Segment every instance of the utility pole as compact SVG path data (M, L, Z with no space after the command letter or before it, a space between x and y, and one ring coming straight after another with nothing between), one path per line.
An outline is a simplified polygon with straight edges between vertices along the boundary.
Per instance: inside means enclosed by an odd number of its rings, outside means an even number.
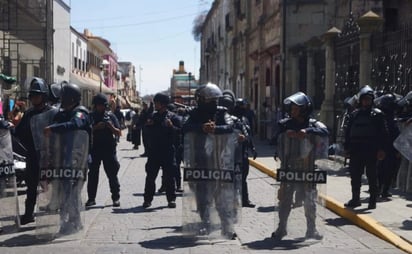
M140 98L142 96L141 83L142 83L141 72L143 69L140 64L139 66L139 92Z

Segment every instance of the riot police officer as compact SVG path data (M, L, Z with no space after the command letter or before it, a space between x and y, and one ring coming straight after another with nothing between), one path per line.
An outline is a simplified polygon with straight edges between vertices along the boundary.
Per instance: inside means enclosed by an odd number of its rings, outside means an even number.
M400 165L401 159L401 154L397 151L393 145L394 140L397 138L400 133L399 128L395 120L395 115L397 108L398 97L394 94L390 93L386 93L379 97L374 100L374 104L383 112L386 121L388 133L388 142L385 146L385 157L378 165L378 194L383 198L387 198L392 196L389 191L392 185L393 181L396 177Z
M103 162L104 169L109 181L111 196L113 202L113 206L116 207L120 206L120 184L117 176L120 166L117 158L116 149L117 145L116 136L120 136L121 131L120 129L120 125L116 117L112 112L108 110L108 100L106 95L99 93L93 97L92 103L94 106L94 110L91 115L93 134L93 145L91 151L91 161L88 176L88 182L87 186L88 196L88 201L86 202L86 206L92 206L96 204L95 200L98 184L100 163Z
M208 135L216 136L223 134L230 134L234 132L234 125L232 117L228 114L226 108L218 106L218 100L222 96L222 92L218 86L212 83L208 83L199 87L195 93L195 98L198 106L188 112L188 116L183 125L183 136L193 133L197 135L196 146L195 150L185 151L184 158L190 157L194 157L194 167L197 168L205 167L206 149L207 149L206 140ZM235 240L236 234L233 227L236 214L236 209L234 209L235 200L234 196L235 190L233 183L227 185L217 182L204 181L193 183L191 187L195 197L198 211L202 225L197 234L204 235L209 234L211 229L211 218L210 209L213 205L213 200L221 222L221 233L224 237ZM227 147L225 143L221 143L220 149ZM193 154L187 157L186 152ZM217 165L210 165L216 168Z
M80 106L81 96L80 88L76 84L68 83L61 88L61 110L54 116L53 123L44 128L44 135L49 136L53 133L63 134L75 130L83 130L87 132L89 137L89 143L88 148L90 147L91 127L88 109L81 105ZM84 177L83 177L74 181L63 181L62 184L62 197L60 197L60 214L62 222L60 230L60 233L69 233L80 230L83 227L80 220L80 211L82 206L79 202L81 199L81 192L85 179ZM63 145L67 145L71 141L65 140ZM84 154L88 154L88 149L86 151L80 151ZM66 151L66 153L71 154L71 151ZM62 155L66 156L67 154ZM82 175L84 176L85 172Z
M177 168L175 156L176 150L176 141L181 124L180 120L175 113L171 112L166 108L169 103L169 98L166 94L157 93L153 99L155 111L151 117L149 117L145 124L147 133L148 142L147 151L148 155L146 165L146 176L144 192L144 200L143 207L146 208L150 207L155 191L155 183L160 167L162 167L163 173L163 181L169 208L176 208L176 203L175 184L174 179L177 174Z
M25 205L25 213L21 216L20 220L21 226L33 222L34 222L34 208L36 203L37 193L37 188L39 181L39 159L35 147L32 131L30 125L30 121L33 116L40 114L51 109L48 103L49 88L43 79L37 77L33 77L30 83L29 94L29 99L32 105L24 114L19 124L15 128L14 134L21 142L27 150L25 181L27 187Z
M328 132L327 127L319 121L310 117L313 110L313 104L310 98L302 92L297 92L284 100L285 109L289 117L282 119L278 122L278 131L275 136L277 150L275 154L275 161L279 155L282 163L281 167L285 170L290 170L291 165L296 168L292 170L313 171L314 162L308 156L302 159L302 155L298 156L289 154L278 147L282 146L285 147L284 140L280 139L281 135L285 135L287 139L295 140L296 143L300 145L306 137L315 136L328 137ZM315 222L316 214L316 187L311 184L282 182L278 191L279 207L279 222L278 227L272 235L273 238L280 240L287 234L287 221L291 210L294 205L293 198L295 198L295 202L303 202L304 209L307 225L306 238L311 238L319 240L322 239L322 235L317 231Z
M365 86L358 92L359 103L359 107L350 114L345 132L345 138L344 147L345 151L350 157L350 168L352 197L344 206L353 208L361 205L360 200L361 178L366 167L366 174L368 179L370 196L369 200L368 209L375 209L378 192L377 177L377 171L376 166L377 160L382 160L385 156L384 147L387 143L388 133L383 113L378 109L373 106L374 93L371 87Z
M244 142L242 142L242 206L245 207L254 208L256 205L249 200L249 194L248 190L247 177L249 173L249 159L248 159L250 151L251 152L254 160L255 158L256 160L257 154L253 141L252 136L252 130L249 121L246 116L246 111L247 101L242 98L237 98L234 110L234 115L240 119L246 130L245 135L246 137Z

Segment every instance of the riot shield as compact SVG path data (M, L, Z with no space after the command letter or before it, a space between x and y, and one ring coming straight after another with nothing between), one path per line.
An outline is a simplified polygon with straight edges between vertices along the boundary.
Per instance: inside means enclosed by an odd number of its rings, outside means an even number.
M40 150L42 146L42 142L44 141L43 136L43 129L47 126L51 124L55 115L57 114L58 110L58 108L53 108L40 114L38 114L34 116L30 119L30 125L33 137L35 147L36 151Z
M232 238L237 216L239 216L241 204L237 201L235 184L234 183L235 174L234 170L235 162L235 147L237 143L237 133L214 135L199 133L187 133L184 137L184 190L182 212L183 217L182 222L184 233L192 235L201 235L210 238Z
M411 162L412 160L412 125L407 125L402 131L398 137L394 140L393 144L396 149L409 161Z
M235 191L234 196L235 200L234 207L235 209L234 220L236 224L240 224L241 222L242 216L241 210L242 212L242 181L243 159L243 152L244 152L242 143L240 142L236 142L234 146L235 151L234 154L235 158L234 159L235 163L234 168L234 189ZM242 135L241 131L234 129L234 134L238 137L241 133Z
M19 214L16 179L15 172L13 161L13 155L10 131L7 129L0 129L0 197L0 226L3 232L11 232L17 229L17 226L19 226L19 219L18 214Z
M318 241L322 239L324 232L323 216L322 214L324 203L320 195L326 195L326 182L327 172L325 168L327 164L328 138L316 136L311 134L302 139L288 137L285 132L278 137L278 151L281 162L281 167L277 171L277 177L275 209L275 226L277 227L272 235L272 237L278 240L285 238L298 241L307 240L313 240Z
M64 133L53 133L49 136L43 137L44 141L40 150L40 182L38 190L38 198L37 202L38 208L36 219L36 234L38 238L51 240L56 237L64 239L80 239L82 236L82 230L84 222L82 218L83 203L81 199L81 191L86 179L89 138L87 131L77 130Z

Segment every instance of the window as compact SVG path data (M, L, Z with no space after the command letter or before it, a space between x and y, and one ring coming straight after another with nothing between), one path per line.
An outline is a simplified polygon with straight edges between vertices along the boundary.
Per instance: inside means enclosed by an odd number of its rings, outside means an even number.
M226 31L231 31L233 27L232 28L231 16L229 12L227 15L226 13L225 20L225 25Z
M236 0L235 2L235 6L236 16L239 20L243 20L245 18L244 7L244 1L242 0Z

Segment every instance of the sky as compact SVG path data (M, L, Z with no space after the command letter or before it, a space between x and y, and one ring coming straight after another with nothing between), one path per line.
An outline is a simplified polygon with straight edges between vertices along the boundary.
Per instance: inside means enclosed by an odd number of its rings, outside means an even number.
M201 13L209 10L213 0L199 0L78 0L67 0L65 1L71 8L71 26L81 33L87 28L93 35L102 37L110 42L112 50L118 55L118 61L132 62L136 70L137 89L143 96L167 90L170 86L170 81L174 69L178 69L180 61L184 61L186 71L192 73L198 80L200 63L200 43L195 40L192 32L194 19Z

